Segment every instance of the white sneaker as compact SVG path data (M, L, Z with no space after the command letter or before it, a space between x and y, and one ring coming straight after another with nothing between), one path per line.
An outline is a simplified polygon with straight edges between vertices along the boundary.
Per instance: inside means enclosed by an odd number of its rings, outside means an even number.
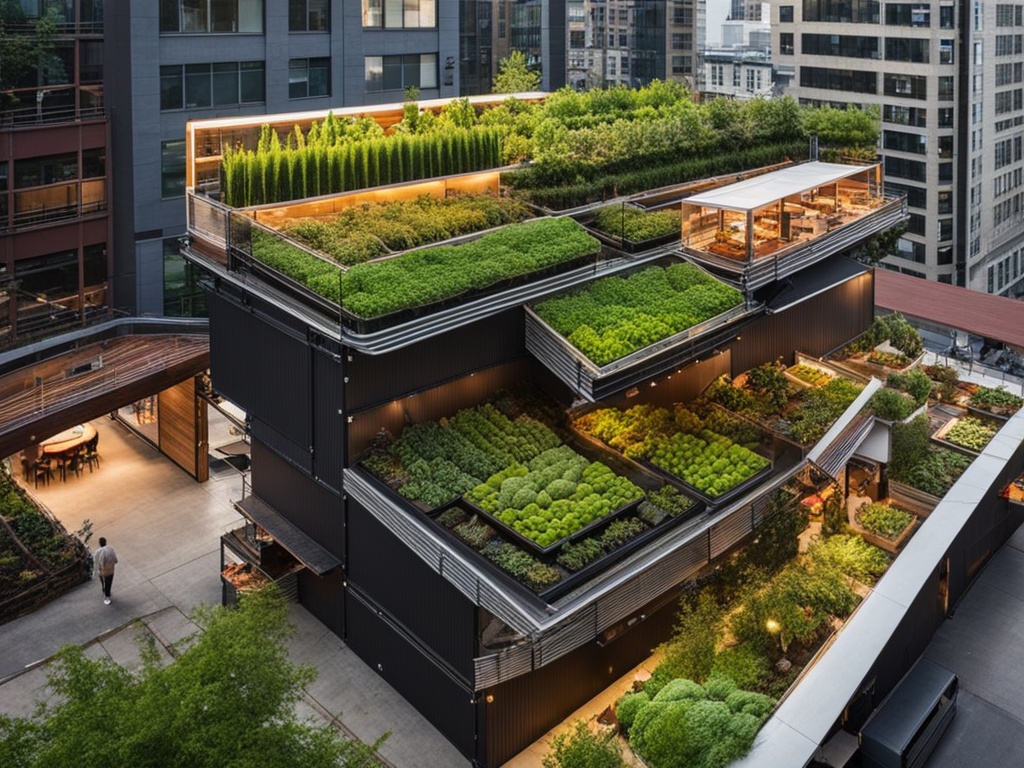
M110 605L111 603L111 599L109 598L104 598L104 604L106 605Z

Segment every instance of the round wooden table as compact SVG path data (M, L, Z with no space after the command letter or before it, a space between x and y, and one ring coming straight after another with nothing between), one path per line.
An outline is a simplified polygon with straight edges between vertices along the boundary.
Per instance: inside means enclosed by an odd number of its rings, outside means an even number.
M64 453L84 445L97 436L97 431L92 424L87 423L72 428L44 440L39 443L41 454L51 456Z

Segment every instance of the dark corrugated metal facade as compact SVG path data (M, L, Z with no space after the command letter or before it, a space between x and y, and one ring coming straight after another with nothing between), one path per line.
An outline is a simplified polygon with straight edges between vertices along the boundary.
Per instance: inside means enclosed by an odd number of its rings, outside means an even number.
M352 359L345 369L349 380L346 390L347 409L353 411L380 404L405 395L526 354L524 336L524 311L517 307L459 329L434 337L392 353L371 356L354 351L350 352Z
M474 759L477 748L476 737L476 708L473 691L466 689L442 671L420 652L419 648L409 643L379 614L353 590L349 589L346 596L347 633L345 639L348 646L402 695L470 760Z
M345 465L345 427L343 365L341 361L324 350L318 349L312 353L313 411L313 474L329 486L340 492L342 472Z
M345 636L345 625L343 572L339 569L320 577L308 569L302 569L298 575L299 602L319 621L340 638Z
M311 446L311 428L310 348L302 337L286 332L283 327L218 294L210 294L208 298L212 327L218 330L211 334L211 372L213 385L216 390L298 446Z
M348 529L351 540L359 544L350 548L347 571L349 582L355 584L396 621L426 644L454 670L459 674L465 686L472 688L476 625L476 607L448 582L426 567L415 554L371 515L353 500L348 500Z
M761 317L743 327L740 340L731 344L733 376L759 365L780 358L787 364L792 364L795 350L814 356L821 356L835 349L867 330L873 321L873 275L869 273L854 278L781 312Z
M603 647L596 642L592 642L536 671L501 684L482 693L485 701L489 695L494 699L485 704L486 734L486 754L480 763L488 768L496 768L509 760L574 711L583 702L600 692L650 655L651 651L670 636L677 611L676 590L672 590L644 619Z
M288 518L292 523L345 563L346 542L343 503L340 497L325 487L317 483L284 460L258 441L253 441L251 449L253 492L273 508Z

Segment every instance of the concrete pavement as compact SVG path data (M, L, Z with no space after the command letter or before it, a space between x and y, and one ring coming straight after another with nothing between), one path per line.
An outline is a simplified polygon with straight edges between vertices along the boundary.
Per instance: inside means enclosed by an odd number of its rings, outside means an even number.
M0 713L27 716L46 696L46 663L64 644L82 645L92 657L106 656L129 667L140 663L134 638L139 631L150 633L164 649L196 630L186 616L194 605L221 603L219 536L242 522L231 501L241 498L241 475L228 467L211 474L211 480L201 485L117 421L97 419L101 465L93 472L29 490L70 530L77 530L86 518L93 523L92 549L101 535L115 548L119 559L112 590L113 605L104 606L98 582L95 578L30 614L0 626ZM306 610L296 604L289 615L297 630L288 647L292 661L314 665L319 675L304 694L299 714L332 723L350 735L372 744L383 732L391 732L379 755L396 768L464 766L468 763L433 726Z

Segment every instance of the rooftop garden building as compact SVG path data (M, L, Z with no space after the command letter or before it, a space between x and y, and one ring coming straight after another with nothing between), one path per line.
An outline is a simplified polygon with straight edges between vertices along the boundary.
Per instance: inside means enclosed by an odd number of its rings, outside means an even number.
M707 566L730 552L812 477L840 480L853 453L880 427L864 409L882 382L852 369L828 416L758 421L703 395L716 382L778 360L824 378L815 361L874 327L873 272L848 256L903 217L905 201L884 195L880 167L806 163L747 170L753 180L707 179L560 212L516 204L489 132L474 128L420 144L401 133L323 147L308 138L339 132L327 112L188 125L188 242L183 254L204 271L211 321L211 371L214 389L248 413L252 451L251 490L237 505L249 523L223 538L225 558L242 561L291 586L298 599L414 705L475 765L499 766L641 660L671 630L680 591ZM308 159L292 159L287 134L300 122ZM634 216L656 212L669 219L667 230L635 226ZM737 253L718 253L719 235L743 237ZM656 434L656 440L622 438L622 434ZM800 232L796 207L811 229Z

